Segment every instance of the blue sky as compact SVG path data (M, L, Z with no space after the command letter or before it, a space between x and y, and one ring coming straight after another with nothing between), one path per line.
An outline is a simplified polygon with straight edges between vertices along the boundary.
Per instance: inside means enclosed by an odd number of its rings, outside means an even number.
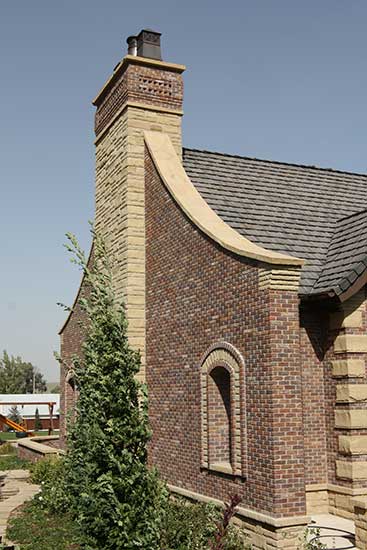
M317 165L366 173L367 93L367 36L366 32L367 4L364 0L251 0L226 1L122 0L19 0L1 3L0 14L1 119L0 128L1 196L0 347L37 365L49 380L58 380L58 366L53 357L53 350L58 349L58 331L66 314L56 306L57 302L72 303L81 275L69 261L63 246L65 231L75 232L85 250L90 244L88 222L93 216L94 196L93 98L125 53L125 38L147 26L161 31L164 60L186 64L183 139L186 146L284 161Z

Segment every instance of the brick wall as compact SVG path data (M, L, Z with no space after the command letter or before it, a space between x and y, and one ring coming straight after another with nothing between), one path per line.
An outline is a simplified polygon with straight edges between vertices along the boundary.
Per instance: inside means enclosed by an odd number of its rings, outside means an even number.
M27 418L29 419L25 419L25 425L27 429L27 430L34 431L35 429L35 419L33 418ZM40 418L41 424L41 430L48 430L50 427L50 419L48 418ZM53 429L57 430L58 428L59 430L59 416L53 418Z
M72 412L75 406L77 394L75 390L75 384L72 375L71 370L73 366L73 356L82 357L82 346L86 331L86 314L80 306L79 298L86 295L87 289L83 279L75 303L67 321L62 330L60 336L60 353L62 360L60 368L60 444L61 448L65 447L66 439L67 418ZM93 260L93 252L89 259L88 267L91 267Z
M223 250L198 230L175 204L162 183L148 154L146 154L146 245L147 307L146 311L147 375L150 402L149 411L153 434L150 450L150 459L170 483L215 498L226 499L230 493L239 492L243 498L243 505L277 515L296 515L305 513L303 435L298 303L297 291L258 289L259 265ZM247 437L242 452L243 458L247 463L247 478L222 474L200 467L201 416L200 397L200 357L215 341L227 341L238 349L245 359L246 373L240 391L245 394L246 410L242 412L242 431L247 427Z
M306 306L301 309L300 322L301 356L302 366L304 415L305 449L306 484L316 484L327 483L327 450L326 409L325 396L330 376L325 370L324 359L327 348L328 326L328 312L320 306Z

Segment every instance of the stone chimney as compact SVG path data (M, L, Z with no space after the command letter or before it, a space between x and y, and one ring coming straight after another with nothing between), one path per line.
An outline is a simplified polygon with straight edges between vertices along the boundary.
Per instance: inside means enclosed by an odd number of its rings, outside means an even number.
M160 131L169 135L178 155L182 155L181 134L181 125L183 94L182 74L185 66L161 61L160 33L144 29L138 35L128 37L128 53L116 67L114 71L93 102L97 109L95 117L96 149L96 194L95 229L105 235L114 261L113 283L118 300L125 302L129 328L129 340L132 346L141 351L143 366L140 379L145 379L145 235L144 202L144 130Z

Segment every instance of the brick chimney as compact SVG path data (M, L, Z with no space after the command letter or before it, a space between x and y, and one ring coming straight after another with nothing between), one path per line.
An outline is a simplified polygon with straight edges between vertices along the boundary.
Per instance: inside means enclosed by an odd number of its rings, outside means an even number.
M95 228L106 236L115 263L113 281L117 298L125 303L129 327L129 340L133 347L141 350L143 366L141 376L144 380L145 350L145 230L144 207L144 130L161 131L169 135L178 155L182 155L181 134L181 125L183 94L182 74L185 66L161 61L160 33L148 29L128 38L128 53L116 67L114 71L93 102L97 109L95 117L96 149L96 195Z

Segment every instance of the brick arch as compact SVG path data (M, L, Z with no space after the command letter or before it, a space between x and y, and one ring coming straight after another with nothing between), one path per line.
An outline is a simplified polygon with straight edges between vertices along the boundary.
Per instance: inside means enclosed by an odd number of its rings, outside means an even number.
M70 412L73 417L74 415L74 411L78 395L78 391L75 379L75 371L71 366L66 374L64 383L65 385L64 389L65 401L65 412Z
M245 430L241 423L241 410L244 406L244 401L241 397L241 381L244 377L245 362L241 354L234 346L226 342L219 342L209 347L201 358L200 365L201 401L201 467L211 469L211 460L209 454L209 422L208 399L209 378L213 370L219 367L226 370L229 374L230 378L230 400L231 460L232 473L236 475L244 475L245 463L243 459L242 452Z

